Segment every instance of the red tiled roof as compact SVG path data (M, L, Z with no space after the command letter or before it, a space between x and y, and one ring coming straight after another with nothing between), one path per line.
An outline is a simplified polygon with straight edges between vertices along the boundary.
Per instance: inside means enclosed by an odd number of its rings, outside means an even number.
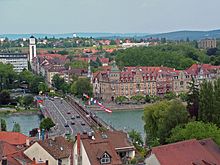
M2 156L6 156L13 153L17 152L18 150L15 146L8 143L4 141L0 141L0 159L1 161Z
M157 147L155 147L152 149L152 153L156 156L161 165L177 165L177 161L178 163L178 165L193 165L193 163L201 165L206 165L204 162L215 164L220 164L220 162L219 160L215 158L216 157L205 148L208 148L200 144L200 142L194 139L193 140L189 140L175 143L161 146ZM220 154L218 153L219 154L215 153L219 156L217 157L220 157Z
M71 154L72 149L73 145L73 144L67 141L66 140L65 138L60 136L61 137L55 137L55 139L45 139L47 140L36 142L38 143L52 156L56 159L68 158Z
M111 156L111 164L114 165L118 165L122 164L122 163L119 156L118 156L116 151L123 150L134 150L134 147L128 141L126 133L119 131L107 131L103 132L96 132L94 137L96 138L93 140L86 135L81 135L81 139L84 146L89 159L91 164L94 165L100 165L100 159L99 161L100 156L106 152Z
M9 144L16 145L22 145L26 144L26 139L28 139L30 138L25 135L17 132L0 132L0 140L8 142Z

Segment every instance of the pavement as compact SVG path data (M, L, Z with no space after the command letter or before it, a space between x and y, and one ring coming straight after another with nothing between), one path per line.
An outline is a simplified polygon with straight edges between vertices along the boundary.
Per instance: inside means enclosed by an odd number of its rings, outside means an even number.
M50 132L50 136L64 136L65 134L69 134L73 137L74 137L79 133L91 132L92 130L88 124L81 115L77 113L76 109L64 100L60 98L55 98L51 99L49 98L45 98L44 104L44 108L47 113L52 119L56 125L52 128ZM74 116L74 120L70 118ZM78 119L77 117L78 115Z

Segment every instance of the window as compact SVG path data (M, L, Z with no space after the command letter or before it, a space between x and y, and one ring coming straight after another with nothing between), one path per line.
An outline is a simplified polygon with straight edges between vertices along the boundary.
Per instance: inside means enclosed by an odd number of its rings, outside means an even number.
M104 153L100 161L102 165L103 164L107 164L111 162L111 160L110 156L106 153Z

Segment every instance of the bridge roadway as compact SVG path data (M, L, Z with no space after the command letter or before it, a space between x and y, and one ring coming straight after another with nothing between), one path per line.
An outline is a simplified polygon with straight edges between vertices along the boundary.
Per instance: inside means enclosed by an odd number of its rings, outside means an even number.
M49 116L53 120L56 125L52 130L51 129L50 135L55 136L59 135L64 136L64 135L69 133L70 135L75 137L77 133L90 132L93 130L91 128L92 124L88 116L86 117L79 113L74 106L73 106L66 101L60 98L56 98L52 99L45 98L44 104L43 113L45 116ZM74 119L71 119L72 116L74 116Z

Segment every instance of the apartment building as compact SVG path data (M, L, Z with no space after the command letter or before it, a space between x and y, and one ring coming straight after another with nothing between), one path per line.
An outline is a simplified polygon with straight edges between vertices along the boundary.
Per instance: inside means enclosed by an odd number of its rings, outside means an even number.
M22 72L23 69L28 69L28 56L27 54L19 53L0 53L0 62L4 63L5 64L12 64L15 72Z
M202 49L216 48L217 46L217 44L216 39L202 39L204 40L200 40L198 43L198 47Z

